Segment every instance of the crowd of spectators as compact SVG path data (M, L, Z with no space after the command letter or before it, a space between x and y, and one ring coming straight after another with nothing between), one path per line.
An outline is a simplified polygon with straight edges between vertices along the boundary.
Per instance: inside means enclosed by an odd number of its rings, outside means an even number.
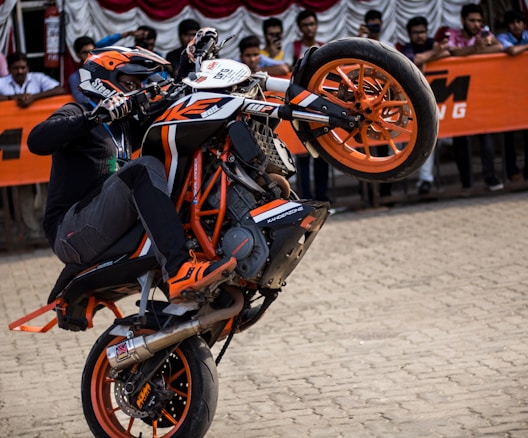
M454 28L443 27L432 32L426 17L418 16L411 18L407 24L408 41L398 41L384 40L382 12L370 9L365 15L356 36L378 40L399 50L421 69L428 63L444 57L455 56L472 56L503 51L510 56L515 56L528 50L528 33L526 29L525 18L519 11L511 10L504 15L505 32L495 36L483 20L483 11L480 5L468 2L460 11L461 26ZM318 17L313 11L304 10L299 13L296 21L299 38L283 46L283 21L275 17L264 19L262 25L262 35L241 35L238 44L240 61L246 63L254 71L264 71L272 75L287 75L309 47L324 45L317 38ZM0 100L15 100L20 108L29 107L34 100L65 93L69 90L76 102L87 103L88 98L77 90L81 79L77 70L69 76L66 90L56 81L42 73L30 72L25 54L16 52L6 57L0 53ZM461 186L469 190L473 184L471 143L479 144L483 179L490 191L503 189L503 181L498 177L495 167L496 153L495 136L480 134L471 138L464 136L452 138L453 154L459 174ZM329 169L328 164L320 158L313 159L309 154L299 154L297 158L299 190L302 197L331 201L328 195ZM121 39L134 36L135 45L158 53L156 49L157 30L148 26L140 26L136 29L111 35L97 41L85 34L75 40L74 47L76 60L80 66L95 48L118 44ZM507 132L503 134L505 174L512 183L528 178L528 130L517 132ZM202 25L192 18L180 21L178 32L178 47L165 55L172 65L175 75L179 68L181 54ZM417 182L417 193L424 196L432 190L434 181L434 153L420 169ZM517 148L515 142L517 137L521 138L525 161L523 170L517 164ZM391 184L380 184L380 196L391 196ZM392 152L380 149L380 156Z

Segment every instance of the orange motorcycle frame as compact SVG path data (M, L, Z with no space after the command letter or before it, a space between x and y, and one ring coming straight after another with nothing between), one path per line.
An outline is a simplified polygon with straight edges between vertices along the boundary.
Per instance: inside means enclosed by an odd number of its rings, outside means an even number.
M190 221L183 226L187 233L195 236L203 250L202 256L211 259L217 258L216 249L220 239L221 228L226 212L228 178L220 165L206 186L202 187L203 154L200 148L193 155L192 163L187 173L184 184L176 203L176 208L179 213L185 202L189 202ZM65 314L67 304L61 297L9 324L9 329L13 331L20 331L36 333L46 333L58 323L57 316L40 326L25 324L51 311ZM117 319L125 317L115 302L97 299L93 296L89 296L85 316L88 323L86 328L93 328L93 318L97 307L102 305L112 311ZM218 209L204 209L206 199L219 181L220 187L220 204ZM227 138L223 151L215 149L209 149L214 154L222 161L226 161L230 151L230 139ZM201 222L204 217L216 217L215 225L212 235L208 235ZM130 257L139 257L139 250ZM141 243L142 247L145 239Z

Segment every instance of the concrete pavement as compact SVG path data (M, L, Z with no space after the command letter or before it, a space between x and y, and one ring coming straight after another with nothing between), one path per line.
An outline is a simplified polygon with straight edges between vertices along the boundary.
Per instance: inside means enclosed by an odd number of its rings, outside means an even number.
M220 397L215 419L207 438L241 437L245 438L284 437L334 438L341 437L528 437L528 192L410 205L393 209L336 214L330 218L298 269L293 273L281 296L257 325L236 337L219 367ZM48 249L0 256L0 437L90 437L83 415L80 399L80 380L85 357L94 341L113 319L108 312L95 317L95 328L84 333L72 333L55 328L47 334L9 333L6 324L44 303L61 265Z

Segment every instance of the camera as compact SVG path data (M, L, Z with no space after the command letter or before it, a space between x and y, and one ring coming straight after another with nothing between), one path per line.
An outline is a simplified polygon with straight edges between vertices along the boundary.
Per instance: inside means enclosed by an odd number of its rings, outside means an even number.
M381 29L381 24L379 23L367 23L366 26L368 29L370 33L379 33Z

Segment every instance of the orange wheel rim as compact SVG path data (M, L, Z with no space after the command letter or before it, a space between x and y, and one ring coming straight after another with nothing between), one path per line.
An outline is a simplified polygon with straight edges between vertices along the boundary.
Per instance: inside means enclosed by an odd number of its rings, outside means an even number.
M173 363L171 366L161 365L171 372L170 376L164 376L166 387L175 392L168 408L163 409L159 420L155 420L135 418L122 411L115 398L115 388L116 380L110 377L110 367L106 355L106 347L97 360L93 372L90 387L93 410L98 422L108 435L117 438L143 436L170 437L174 435L184 422L188 414L191 403L191 377L190 368L187 360L179 348L172 353L171 358L177 357L178 369L174 369ZM121 342L125 338L115 338L110 345ZM146 330L141 333L150 333Z
M328 155L345 166L365 173L378 173L391 171L406 161L416 145L417 132L416 113L411 100L398 81L384 69L367 61L351 58L336 60L324 65L313 74L308 85L309 90L347 109L353 114L358 114L361 118L360 126L350 132L337 127L316 139ZM323 126L310 121L309 126L312 131L318 130ZM384 148L389 150L388 154L382 152Z

